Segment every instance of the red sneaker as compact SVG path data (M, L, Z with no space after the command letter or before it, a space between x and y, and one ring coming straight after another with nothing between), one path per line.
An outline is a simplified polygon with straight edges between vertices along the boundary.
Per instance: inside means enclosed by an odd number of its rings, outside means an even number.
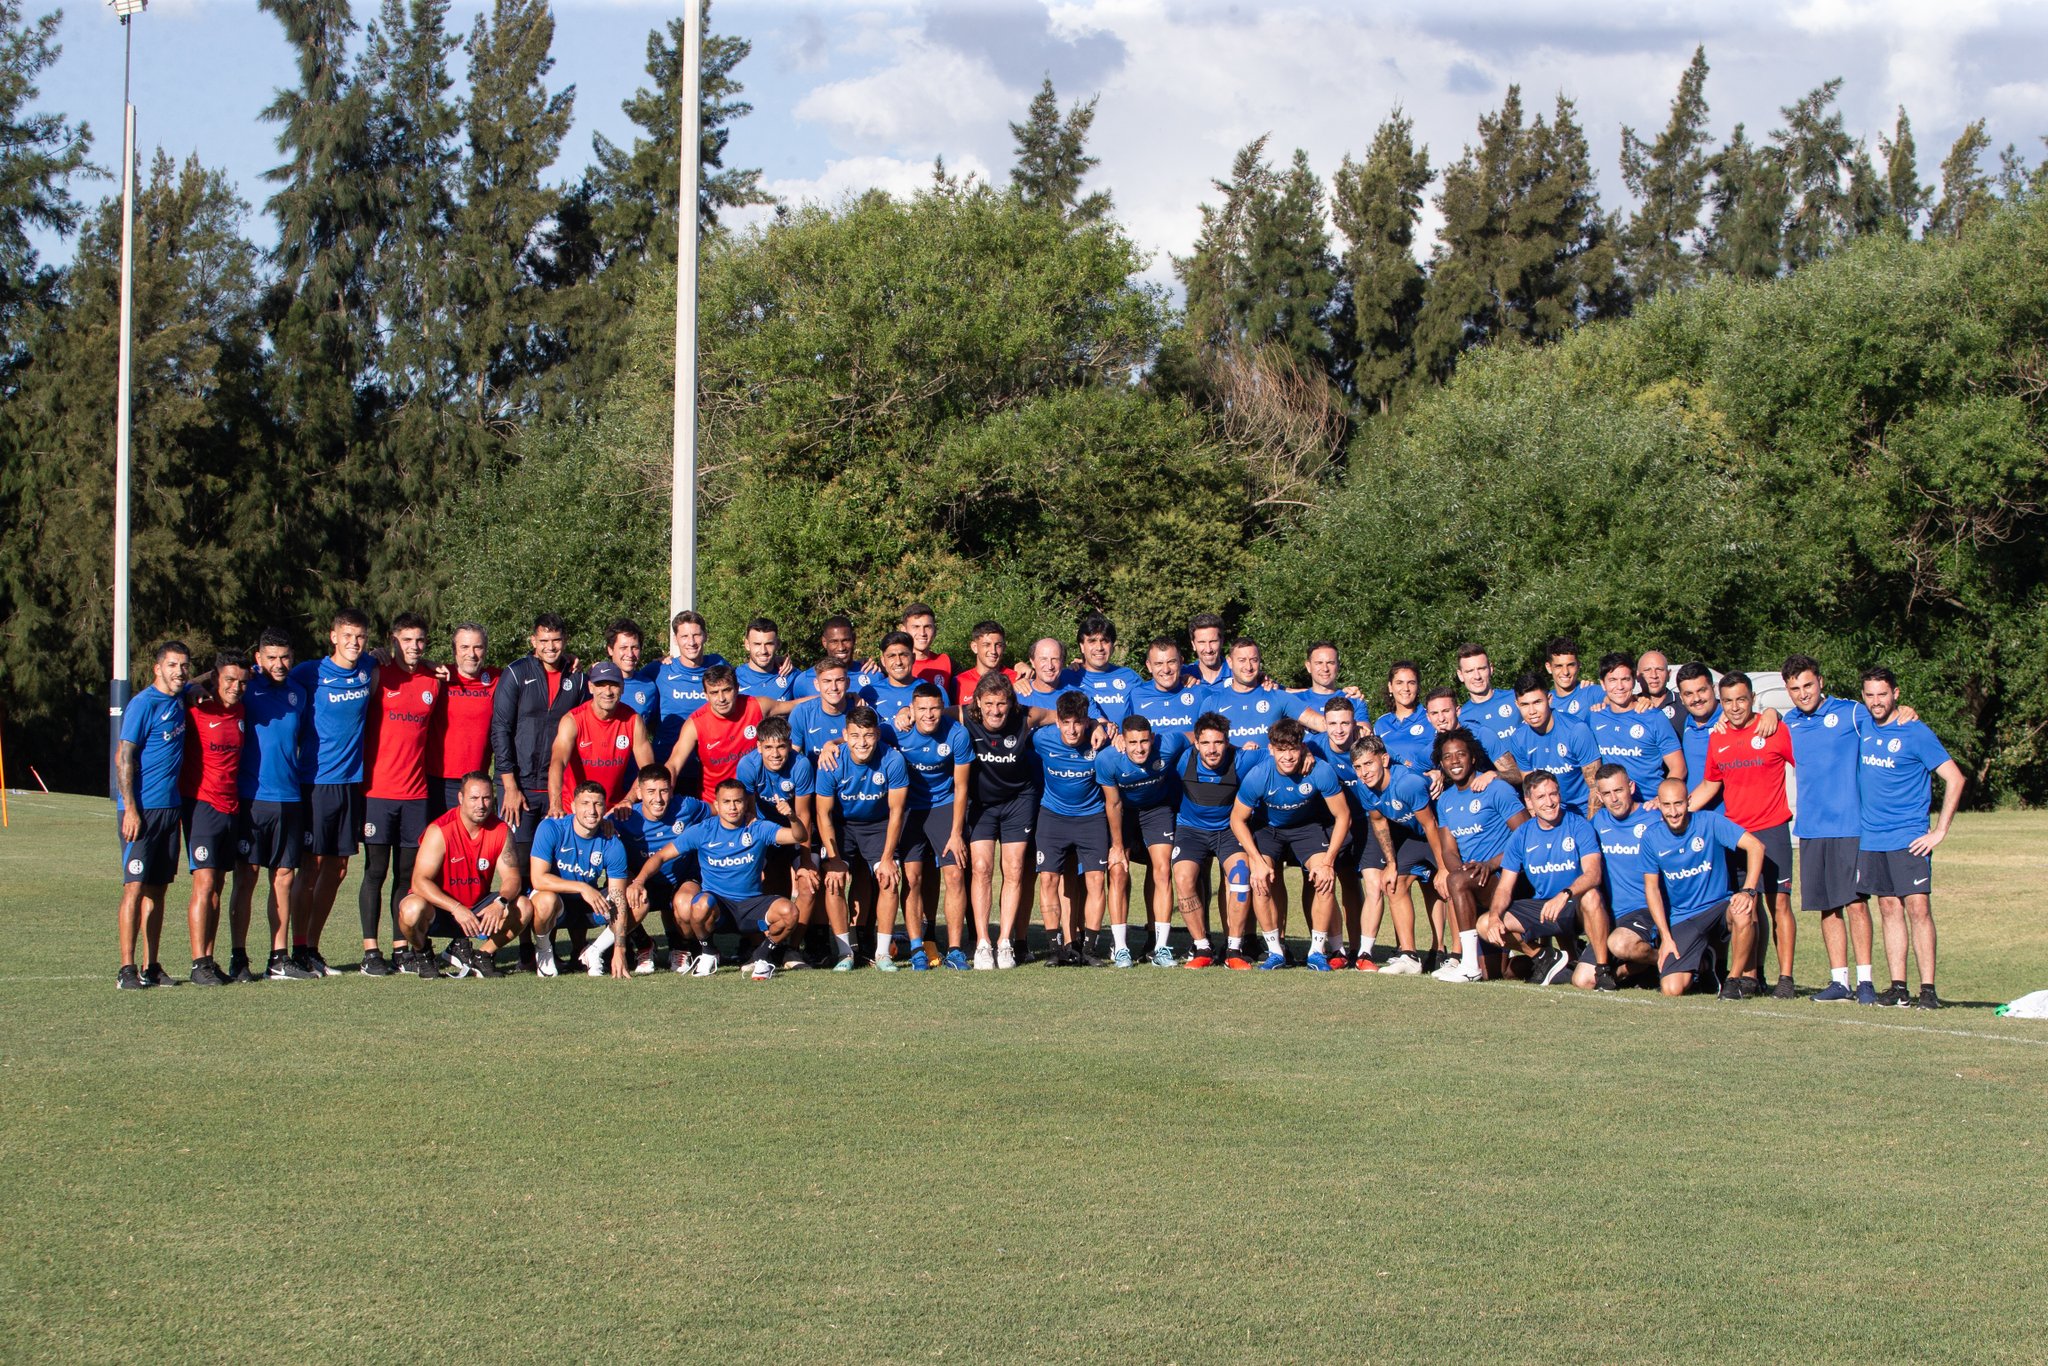
M1350 966L1350 961L1347 955L1341 952L1327 954L1328 961L1332 970L1344 970Z
M1180 965L1185 968L1207 968L1215 966L1217 960L1212 954L1195 951Z
M1359 957L1354 964L1355 970L1363 972L1376 972L1380 970L1380 965L1367 953Z
M1252 970L1257 966L1240 951L1233 953L1225 959L1224 965L1227 969L1236 970Z

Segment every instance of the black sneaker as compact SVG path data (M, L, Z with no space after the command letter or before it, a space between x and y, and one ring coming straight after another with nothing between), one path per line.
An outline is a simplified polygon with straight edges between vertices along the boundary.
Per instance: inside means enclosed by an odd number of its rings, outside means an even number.
M1568 961L1565 954L1554 946L1547 946L1533 959L1529 980L1532 985L1551 985L1568 970Z
M1923 985L1920 994L1912 1003L1913 1008L1930 1010L1947 1008L1947 1003L1939 998L1933 986L1929 985Z
M274 952L269 961L264 980L275 981L293 980L291 981L313 980L317 975L294 955L283 952Z
M120 968L117 977L117 990L139 990L146 989L151 985L132 963Z
M465 936L458 936L450 940L444 955L449 975L459 979L478 971L476 960L477 956L472 941ZM432 957L431 944L425 956Z
M1796 991L1794 980L1791 976L1781 975L1771 994L1774 1000L1791 1000L1796 998Z
M160 963L152 963L142 973L143 980L151 987L182 985L164 970Z
M410 945L402 942L393 948L392 965L396 973L406 975L417 975L418 967L418 954Z
M471 947L472 954L469 964L470 970L477 976L483 978L501 978L507 974L499 968L494 951L478 947L466 939L461 941Z
M1904 983L1894 982L1887 990L1877 995L1875 1003L1881 1007L1909 1007L1912 1003L1912 998Z
M1611 965L1607 964L1596 964L1595 969L1594 988L1595 992L1611 993L1619 990L1619 984Z
M415 954L416 976L421 980L439 980L444 975L439 960L430 948L426 951Z
M340 975L339 970L331 966L324 958L318 949L310 946L304 952L303 964L321 977L331 977Z
M222 973L216 962L210 958L195 960L190 975L191 984L198 986L223 986L228 984L229 978Z
M252 983L259 980L252 970L249 957L246 951L238 949L232 952L227 978L228 982L232 984Z
M363 953L360 969L362 975L377 977L387 977L395 974L396 970L391 962L385 958L380 949L369 949Z

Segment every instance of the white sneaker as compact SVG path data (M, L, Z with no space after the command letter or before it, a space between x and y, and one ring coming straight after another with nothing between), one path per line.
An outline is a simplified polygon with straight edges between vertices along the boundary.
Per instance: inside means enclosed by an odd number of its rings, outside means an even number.
M720 962L715 952L703 952L696 955L692 962L691 972L694 977L707 978L716 974Z
M995 953L989 941L984 939L978 943L973 955L972 965L974 970L985 971L994 970L996 963Z
M1381 975L1421 975L1422 969L1419 958L1410 953L1398 953L1379 968Z
M1006 939L998 943L995 952L995 966L999 969L1010 969L1018 966L1013 944Z
M608 965L604 962L605 952L599 949L595 943L584 950L580 957L588 976L599 977L608 975Z
M669 955L670 968L676 975L687 975L690 971L692 955L687 952L678 950L672 950Z
M1465 967L1461 959L1453 958L1431 975L1436 981L1454 984L1475 983L1484 980L1482 975L1475 969L1469 970Z
M632 969L633 975L649 975L655 972L656 968L654 956L651 950L641 954L637 959Z
M537 976L544 978L555 978L559 971L551 936L536 939L535 943Z
M749 979L757 981L770 979L775 975L777 970L775 964L767 960L763 959L754 962L749 973Z

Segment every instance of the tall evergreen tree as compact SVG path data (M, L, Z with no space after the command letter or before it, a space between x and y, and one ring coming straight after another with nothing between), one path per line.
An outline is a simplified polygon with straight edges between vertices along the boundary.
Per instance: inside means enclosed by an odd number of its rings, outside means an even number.
M1880 135L1879 149L1884 159L1884 182L1887 205L1893 217L1893 228L1910 237L1916 231L1920 217L1928 208L1931 198L1930 189L1917 179L1917 150L1909 118L1902 104L1897 111L1894 130L1889 137Z
M1958 137L1942 163L1940 197L1931 214L1927 229L1927 236L1958 237L1973 223L1988 213L1994 202L1990 187L1990 178L1982 168L1981 158L1990 145L1984 120L1980 118L1968 125Z
M1426 148L1414 146L1412 121L1398 109L1379 127L1363 164L1346 157L1334 178L1333 218L1348 245L1342 259L1341 304L1333 327L1338 364L1356 401L1384 413L1415 371L1414 328L1424 297L1426 277L1413 251L1424 192L1433 178Z
M1185 330L1199 347L1219 347L1231 341L1236 325L1235 302L1247 288L1249 245L1256 202L1274 193L1275 178L1263 155L1268 135L1262 135L1235 153L1230 180L1211 183L1224 196L1220 205L1201 204L1201 229L1189 256L1172 258L1186 293Z
M1017 149L1010 187L1024 203L1048 207L1074 223L1087 224L1104 220L1111 211L1111 197L1105 190L1082 194L1081 182L1100 160L1086 153L1086 140L1095 115L1096 99L1075 103L1062 119L1053 83L1048 75L1030 105L1025 123L1008 125Z
M1737 124L1728 143L1711 160L1714 185L1710 195L1714 211L1705 252L1706 265L1714 272L1752 281L1776 277L1784 268L1784 224L1789 196L1781 155L1774 145L1750 143L1743 124Z
M1621 256L1632 290L1645 298L1690 283L1697 271L1697 236L1706 199L1708 129L1704 86L1708 71L1703 47L1698 47L1679 83L1665 130L1652 142L1644 142L1630 127L1623 126L1620 161L1624 182L1638 204L1617 239Z
M1786 180L1789 198L1782 240L1783 258L1788 269L1796 269L1823 257L1850 232L1850 203L1845 182L1853 160L1854 145L1845 131L1841 112L1833 107L1843 81L1834 77L1781 111L1787 126L1772 133Z
M69 189L70 177L88 170L89 128L54 112L36 110L37 79L62 53L56 37L62 11L25 21L19 0L0 0L0 395L9 392L9 373L21 359L18 329L23 311L35 303L52 301L57 275L39 262L29 236L32 229L69 234L77 224L79 208Z

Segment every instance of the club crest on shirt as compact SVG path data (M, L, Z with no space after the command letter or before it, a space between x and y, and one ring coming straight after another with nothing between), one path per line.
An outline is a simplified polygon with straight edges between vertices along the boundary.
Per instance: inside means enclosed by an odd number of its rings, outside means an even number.
M1575 850L1576 846L1575 839L1567 835L1561 842L1561 848L1566 852L1571 852Z
M1838 716L1831 713L1825 717L1822 724L1826 728L1836 728L1838 724Z
M1270 709L1270 703L1263 699L1259 699L1255 705L1255 711L1260 714L1266 714Z
M951 751L950 744L943 742L936 746L936 751L939 757L943 758L950 757Z
M1753 750L1761 750L1765 748L1766 741L1760 736L1756 736L1751 739L1750 746Z
M1479 799L1473 798L1469 803L1468 810L1472 813L1476 814L1481 810L1482 804Z
M792 780L786 778L781 780L779 784L780 790L786 793L792 792L794 788L794 784Z
M1632 827L1632 834L1638 839L1642 838L1645 834L1647 830L1647 823L1638 823Z
M1642 725L1638 723L1630 726L1629 733L1631 738L1635 739L1639 739L1643 738L1645 731Z
M739 841L742 848L750 848L754 842L754 837L751 831L741 832Z
M1300 795L1306 796L1311 794L1313 789L1309 782L1304 781L1299 783L1297 789Z
M757 725L749 724L743 728L743 733L746 738L750 740L757 738Z
M1017 742L1017 737L1013 736L1005 736L1002 740L1002 744L1005 749L1015 749Z
M1121 692L1125 690L1127 686L1126 681L1120 677L1113 680L1113 686L1115 690Z
M479 856L476 861L477 867L480 872L487 871L490 867L490 861L486 858Z
M421 703L430 705L435 701L433 689L429 688L423 688L420 695Z
M1192 705L1194 701L1194 696L1192 692L1183 692L1180 696L1180 702L1184 705Z
M1690 842L1690 850L1695 853L1703 852L1705 847L1705 842L1701 836L1693 836Z
M1421 736L1424 731L1424 724L1419 722L1410 726L1409 733L1413 736Z

